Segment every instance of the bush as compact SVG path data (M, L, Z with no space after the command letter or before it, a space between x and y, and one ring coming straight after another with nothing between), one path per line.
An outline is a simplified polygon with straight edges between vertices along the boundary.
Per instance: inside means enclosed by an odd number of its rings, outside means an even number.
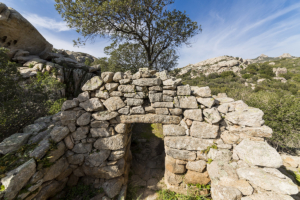
M253 81L257 81L258 79L258 77L257 76L253 76L252 79Z
M280 77L282 77L286 79L287 80L291 79L293 74L289 72L285 74L280 74Z
M220 77L224 78L227 77L232 76L230 77L235 77L236 76L234 72L232 71L224 71L226 72L222 72L220 75Z
M257 66L255 65L257 64L252 64L248 65L248 67L246 69L247 72L251 74L257 74L258 70Z
M211 79L215 79L219 77L218 73L212 73L208 75L208 78Z
M244 74L243 73L242 78L247 79L251 78L253 75L251 74Z
M276 75L273 73L273 68L269 65L265 63L263 64L262 64L259 70L260 75L262 78L266 78L270 79Z

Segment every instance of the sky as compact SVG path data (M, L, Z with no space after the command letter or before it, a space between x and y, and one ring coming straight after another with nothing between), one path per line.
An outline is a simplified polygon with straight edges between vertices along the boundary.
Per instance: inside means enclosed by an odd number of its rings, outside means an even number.
M190 40L192 44L192 47L183 46L178 49L179 57L178 67L183 67L189 64L193 64L209 58L226 55L248 59L257 57L261 54L265 54L271 57L276 57L288 52L293 56L300 57L300 0L175 0L175 3L168 9L175 9L186 12L192 20L197 22L202 28L202 32ZM86 46L78 48L73 46L73 41L81 36L74 29L70 29L55 9L55 0L0 0L8 6L14 8L36 27L39 32L57 49L64 49L88 53L96 57L104 57L104 47L109 46L111 42L108 38L98 38L92 43L88 42Z

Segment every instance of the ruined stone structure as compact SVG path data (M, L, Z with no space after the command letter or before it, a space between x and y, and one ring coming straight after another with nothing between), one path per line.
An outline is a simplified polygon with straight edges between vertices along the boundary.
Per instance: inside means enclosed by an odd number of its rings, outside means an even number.
M131 136L131 123L162 123L166 155L165 164L165 182L168 189L185 194L188 184L211 184L211 195L214 200L256 200L260 199L277 200L292 200L294 195L298 194L298 187L292 180L278 170L283 164L282 158L275 149L270 146L265 142L265 138L272 136L272 129L264 125L263 114L261 110L247 106L243 101L237 101L222 94L212 96L209 87L197 87L181 84L181 80L170 77L166 71L157 73L147 69L141 69L136 74L106 72L94 77L85 83L82 88L83 92L76 98L66 101L62 107L62 112L55 115L39 119L32 125L25 128L23 133L18 133L3 141L0 145L0 154L12 153L24 144L39 143L36 147L29 152L30 159L17 168L8 172L2 177L1 182L5 189L0 195L9 200L17 197L21 199L47 199L59 194L66 185L75 186L80 178L86 179L96 187L103 188L104 193L92 199L124 199L126 193L131 156L130 148ZM20 194L22 188L26 190ZM50 162L50 166L45 165Z

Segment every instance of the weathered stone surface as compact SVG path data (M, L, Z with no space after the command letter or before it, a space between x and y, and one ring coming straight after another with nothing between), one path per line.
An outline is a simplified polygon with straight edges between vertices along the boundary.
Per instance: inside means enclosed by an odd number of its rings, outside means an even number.
M84 126L82 127L78 127L76 131L72 133L72 136L74 140L80 140L86 138L88 133L89 133L89 126Z
M110 97L119 97L123 96L123 93L119 91L114 91L110 93Z
M76 120L78 121L76 121L79 126L84 126L89 124L90 122L91 117L91 113L87 112L83 114Z
M47 128L47 124L43 122L39 122L41 123L37 123L26 126L23 130L24 133L37 133L42 130L46 128Z
M127 143L127 135L119 134L106 138L101 138L97 140L94 144L94 147L100 150L104 149L115 150L121 149L125 147Z
M118 195L122 187L124 180L123 176L118 178L114 178L116 179L106 180L108 181L104 182L103 187L104 192L106 193L108 197L113 198Z
M163 90L161 86L151 86L153 87L149 87L149 91L162 91Z
M99 137L108 137L112 135L112 133L107 129L109 128L91 128L90 133L91 131L92 137L96 138Z
M184 136L178 136L176 137L165 137L165 145L171 148L183 150L203 150L212 145L214 140L196 138L192 137Z
M101 99L108 99L110 96L108 92L106 91L97 90L95 94L95 97L97 97Z
M168 115L169 113L169 112L168 108L156 108L155 111L156 114L159 115Z
M56 141L54 142L59 142L66 137L69 133L70 132L68 128L63 126L55 126L51 132L50 133L52 140Z
M129 98L141 99L146 98L146 94L143 92L137 92L135 93L126 93L125 92L124 97Z
M77 112L75 111L63 111L60 116L61 123L64 125L68 125L70 123L74 123L77 118L76 115Z
M198 172L203 172L205 170L206 166L206 162L203 160L199 160L197 161L189 161L186 166L187 169L190 170Z
M214 161L209 164L207 164L207 170L209 174L210 179L213 180L219 180L223 177L227 177L231 178L235 180L238 180L239 178L237 174L235 169L234 169L232 165L231 165L227 162L222 161L220 160L216 160L218 161Z
M149 99L151 103L158 102L162 102L163 100L163 94L161 93L151 93L153 94L149 94Z
M16 133L5 139L0 143L0 153L3 154L7 154L17 150L24 144L28 141L29 137L33 134L31 133Z
M196 96L197 97L211 97L211 91L209 87L207 86L205 87L191 86L191 91L192 95Z
M45 156L47 152L50 148L49 136L48 136L38 143L38 146L31 152L29 153L30 157L32 157L36 159L40 159L44 156Z
M109 92L111 92L117 90L117 89L119 85L119 83L106 83L105 85L105 89Z
M206 120L211 123L219 123L217 122L221 121L222 118L220 114L217 109L218 108L213 108L209 109L204 109L203 111L203 115L204 115Z
M127 115L130 113L130 107L129 106L125 106L125 107L120 109L119 111L118 109L118 113L122 114Z
M185 173L186 170L185 165L181 164L180 165L178 161L177 163L177 160L169 156L166 156L165 161L165 168L169 171L173 173Z
M177 115L178 116L182 114L182 109L178 108L173 108L175 109L169 109L170 114L173 115Z
M290 166L295 168L299 167L300 163L300 157L297 156L293 156L285 154L281 154L281 157L283 161L286 164L284 165L288 164Z
M212 187L211 191L211 195L214 200L241 200L242 196L241 192L236 188L232 187L227 187L219 185L215 185L217 186Z
M127 106L139 106L143 104L145 102L143 101L145 100L141 99L127 98L126 102L127 100Z
M51 51L53 46L42 36L32 24L28 21L18 12L12 8L7 7L4 3L0 3L0 24L1 28L0 39L2 37L1 46L5 47L9 49L8 57L11 58L14 56L20 60L24 57L27 57L29 54L39 56L43 58L47 56Z
M91 123L91 127L94 128L107 128L109 126L109 122L108 122L104 120L100 121L96 120L92 122Z
M192 109L190 110L185 110L183 114L184 114L184 117L189 119L199 121L203 121L202 112L202 110L200 109Z
M130 110L130 114L145 114L145 111L143 107L141 106L135 106L137 107L132 107Z
M84 172L87 176L90 176L96 178L112 179L113 178L120 177L124 172L125 164L125 160L123 159L121 159L117 161L116 165L112 165L101 167L90 167L86 165L82 165L82 168Z
M212 98L203 98L199 97L198 99L197 97L197 101L201 104L209 108L210 108L215 104L215 100Z
M95 76L89 80L83 85L82 90L83 91L91 91L99 89L103 83L103 79L102 81L101 77L97 76Z
M78 106L79 102L74 100L66 100L63 104L61 110L63 111L68 109L73 108Z
M1 179L1 184L5 187L5 191L4 198L10 200L14 199L23 186L27 185L26 184L36 171L36 164L34 159L32 159L13 170L7 173L5 177Z
M84 154L90 152L91 152L92 148L92 144L87 144L89 143L83 144L84 143L80 143L76 144L72 150L74 152L80 154Z
M154 123L171 124L179 124L180 122L180 117L178 116L173 116L159 115L151 114L147 114L145 115L132 115L128 116L126 115L122 115L119 117L118 117L121 123Z
M52 181L48 183L44 183L42 186L42 188L35 198L33 199L41 200L45 200L49 199L49 198L54 196L62 190L63 190L67 182L68 178L63 179L65 180L60 181L52 180Z
M109 160L118 160L124 157L125 155L125 148L122 148L122 149L111 151L111 153L108 159Z
M261 110L257 108L252 108L250 107L246 110L242 110L231 112L226 114L225 119L226 119L234 124L237 124L241 126L260 127L264 122L264 120L262 118L264 114Z
M48 153L49 157L48 155L49 162L54 162L60 158L65 152L66 150L66 146L63 141L62 141L58 143L56 148Z
M173 102L174 100L174 98L170 96L166 95L163 95L163 97L162 101L165 102Z
M229 108L229 104L220 104L222 105L218 106L218 110L221 114L222 113L226 114L228 112Z
M288 178L282 179L275 176L264 171L264 170L257 168L241 168L237 169L238 176L243 179L245 179L258 186L268 191L272 191L277 193L290 195L297 194L299 191L297 185L296 185Z
M134 93L135 91L135 85L119 85L118 88L118 90L124 93Z
M240 137L239 136L232 133L228 131L224 131L223 133L222 131L221 137L224 143L229 144L235 144L239 141Z
M118 116L119 114L117 112L102 111L92 114L92 117L97 120L110 120Z
M190 170L188 170L184 177L184 183L189 184L196 184L207 185L210 181L210 179L207 171L203 173L198 172Z
M93 152L95 153L90 154L86 157L86 161L87 161L91 164L93 165L91 166L101 166L110 155L111 151L112 150L108 150L104 149L97 152Z
M60 175L61 173L67 169L69 165L66 158L64 157L62 157L51 166L48 168L46 170L45 174L43 178L44 182L54 179Z
M213 160L218 160L226 162L229 162L231 160L232 156L232 152L230 150L226 149L214 149L212 147L207 155L207 157Z
M191 87L189 85L185 85L183 86L178 86L177 89L177 95L182 96L190 96L191 94Z
M115 130L117 133L124 134L127 132L129 125L127 124L119 124L115 126Z
M194 161L196 158L196 153L189 151L185 150L181 150L169 148L164 149L166 150L166 154L173 158L177 159L182 160Z
M216 138L218 136L219 126L220 125L211 125L207 123L203 122L193 121L190 131L191 136L199 138Z
M193 96L184 97L182 96L183 97L178 97L180 105L180 108L182 108L197 109L198 107L198 105L195 97Z
M163 132L164 136L182 136L186 135L186 129L184 127L176 125L163 125Z
M168 96L173 97L177 95L177 92L173 90L163 90L163 95L167 95Z
M101 75L101 77L105 83L109 83L113 81L113 79L114 73L112 72L102 72Z
M157 78L140 78L142 79L134 80L132 82L133 85L142 86L160 86L161 84L161 79Z
M108 99L103 103L108 110L108 111L112 112L110 111L115 111L119 109L124 107L125 105L125 104L120 97L111 97Z
M218 185L222 185L223 186L236 188L244 195L251 195L253 192L254 191L251 185L245 180L239 180L233 179L229 177L221 177L219 182L217 182Z
M124 80L124 73L122 72L116 72L113 77L113 81L116 82L118 82L122 80L123 78Z
M247 164L274 168L278 168L283 164L280 156L278 152L268 144L265 142L256 142L249 140L245 139L235 147L233 151L237 154L240 159L245 161Z
M81 165L83 163L84 159L85 158L83 154L75 154L73 155L72 155L68 157L67 158L69 164L77 165Z
M177 175L167 170L165 170L165 175L164 175L166 182L172 185L178 186L181 182L182 184L183 178L183 176L181 175Z
M263 125L265 126L257 127L243 127L245 128L238 126L231 126L229 127L229 131L234 134L240 134L242 133L252 137L264 137L271 138L272 136L273 131L270 127Z
M65 143L67 148L69 149L73 149L74 145L74 142L71 136L70 135L66 137L65 136L64 141Z
M171 102L156 102L152 104L152 107L155 108L173 108L173 103Z
M170 86L177 87L175 86L180 85L182 80L181 79L177 79L173 78L172 79L168 79L164 81L163 80L163 85L166 86Z
M272 192L268 192L266 193L258 193L251 195L247 197L244 197L240 200L295 200L294 198L288 195L284 195Z
M97 111L104 110L104 106L103 105L99 100L98 98L92 98L88 100L79 104L79 106L83 108L87 111L89 112L93 111Z
M50 132L52 131L52 128L46 130L42 132L41 132L36 135L31 137L28 142L28 144L38 143L45 138L50 136ZM1 147L1 143L0 145Z

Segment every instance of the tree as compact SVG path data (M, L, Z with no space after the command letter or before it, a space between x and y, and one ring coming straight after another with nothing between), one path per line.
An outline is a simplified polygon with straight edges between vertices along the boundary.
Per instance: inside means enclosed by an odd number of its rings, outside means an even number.
M79 33L85 38L83 40L79 38L74 45L84 45L89 40L93 40L98 36L103 37L107 36L116 42L130 42L137 43L143 47L146 53L148 66L151 70L154 66L154 63L158 60L160 55L167 49L175 49L183 44L190 45L189 39L197 34L201 31L201 25L200 27L187 16L185 12L182 12L175 9L171 11L166 8L175 2L172 0L78 0L74 1L66 0L54 0L58 3L54 6L68 24L70 28L76 28Z
M100 64L102 72L107 71L117 72L118 71L124 72L129 70L133 72L137 72L139 68L148 67L147 60L147 55L143 47L139 44L127 43L117 45L116 41L109 46L105 47L104 52L110 57L108 58L104 57L97 60L93 65ZM168 71L176 67L177 63L178 57L175 50L171 49L167 49L162 52L158 58L153 64L153 69L158 70L156 71L168 70Z

